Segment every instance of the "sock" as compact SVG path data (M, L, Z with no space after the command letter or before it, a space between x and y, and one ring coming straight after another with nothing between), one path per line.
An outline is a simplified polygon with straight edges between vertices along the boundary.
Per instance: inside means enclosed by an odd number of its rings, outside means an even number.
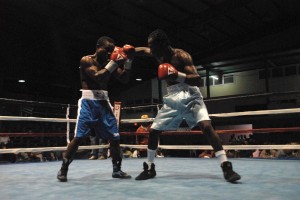
M154 161L155 156L156 154L156 150L147 149L147 153L148 165L151 166L151 165Z
M220 163L221 164L226 161L228 161L226 154L227 153L223 150L222 150L215 152L215 155Z

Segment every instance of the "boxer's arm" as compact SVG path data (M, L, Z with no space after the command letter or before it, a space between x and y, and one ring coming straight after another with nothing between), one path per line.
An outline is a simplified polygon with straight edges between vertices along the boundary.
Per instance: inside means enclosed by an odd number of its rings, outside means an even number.
M130 73L132 65L132 62L135 56L135 47L134 47L131 45L130 45L127 44L122 47L122 51L125 53L126 57L126 58L122 67L120 67L113 73L114 77L120 81L120 82L125 84L129 82L130 80Z
M129 82L130 80L130 73L132 62L135 56L143 56L143 55L147 56L151 56L150 49L147 47L135 47L126 44L126 45L123 46L123 50L127 56L129 58L124 62L124 66L123 68L119 68L113 73L114 77L118 79L120 82L124 83L124 84Z
M104 68L100 70L98 70L98 67L93 64L93 61L91 57L89 56L85 56L81 59L80 64L81 70L87 74L88 76L94 80L99 81L104 81L108 80L110 76L110 72L106 69Z
M150 49L151 48L145 47L136 47L135 50L136 54L134 55L139 56L152 56Z
M125 44L127 45L122 46L124 47L122 48L127 57L127 58L124 63L124 69L128 71L132 70L131 69L133 60L135 56L135 47L131 45Z
M197 86L199 87L201 83L201 78L197 71L196 67L194 66L192 58L188 52L183 51L178 54L179 58L182 63L183 67L183 71L182 72L186 74L186 77L184 82L188 84L189 85L193 86Z
M122 83L125 84L129 82L130 80L130 70L127 70L123 68L122 70L122 68L118 68L113 74L114 77Z
M196 68L193 63L191 56L186 52L182 50L178 50L176 53L176 56L179 62L180 62L176 67L169 63L164 63L160 65L159 64L158 73L158 78L161 80L165 80L170 84L176 83L180 82L188 84L192 86L200 86L201 80L200 76L197 71Z

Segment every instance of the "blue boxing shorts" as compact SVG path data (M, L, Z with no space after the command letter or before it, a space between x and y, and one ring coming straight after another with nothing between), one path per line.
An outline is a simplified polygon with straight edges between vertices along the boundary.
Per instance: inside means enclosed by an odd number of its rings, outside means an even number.
M112 107L109 101L108 92L103 90L82 90L82 96L78 102L78 113L76 122L75 133L75 137L80 138L84 137L90 134L92 128L95 132L100 138L106 139L120 140L119 130L118 129L117 120L113 112Z
M210 120L206 107L203 101L203 97L198 87L194 86L190 86L184 83L180 83L167 87L167 94L163 98L163 106L158 112L151 127L153 129L162 131L169 130L177 130L183 120L185 120L189 127L192 128L196 126L198 122L206 120Z

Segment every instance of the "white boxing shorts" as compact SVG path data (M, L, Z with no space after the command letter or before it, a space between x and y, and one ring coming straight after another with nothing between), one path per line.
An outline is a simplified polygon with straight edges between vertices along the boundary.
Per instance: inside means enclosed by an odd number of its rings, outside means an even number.
M163 101L163 107L159 110L157 115L151 127L152 129L164 131L167 130L177 130L184 118L190 128L192 128L196 126L198 122L206 120L210 120L206 107L203 101L203 97L198 87L194 86L190 86L184 83L180 83L167 87L167 95L164 96Z

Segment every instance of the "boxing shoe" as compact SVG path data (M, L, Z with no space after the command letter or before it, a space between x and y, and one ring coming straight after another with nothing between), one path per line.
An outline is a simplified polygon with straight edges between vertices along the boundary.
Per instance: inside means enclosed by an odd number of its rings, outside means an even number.
M62 168L58 171L57 178L58 180L62 182L67 182L67 178L68 168L64 169Z
M153 178L156 176L155 166L154 163L152 163L150 168L149 170L149 165L145 162L144 161L143 166L144 171L139 174L135 179L136 180L145 180Z
M62 182L67 182L67 178L68 168L69 164L73 161L65 158L64 157L63 162L61 168L58 172L57 177L58 180Z
M241 176L234 171L233 171L231 162L227 161L226 161L222 163L221 166L225 180L232 183L242 178L241 177Z
M128 179L132 178L131 177L131 176L124 172L120 170L119 171L113 172L112 175L113 178Z
M116 165L114 165L113 168L112 178L128 179L132 178L131 177L131 176L121 170L120 166Z

